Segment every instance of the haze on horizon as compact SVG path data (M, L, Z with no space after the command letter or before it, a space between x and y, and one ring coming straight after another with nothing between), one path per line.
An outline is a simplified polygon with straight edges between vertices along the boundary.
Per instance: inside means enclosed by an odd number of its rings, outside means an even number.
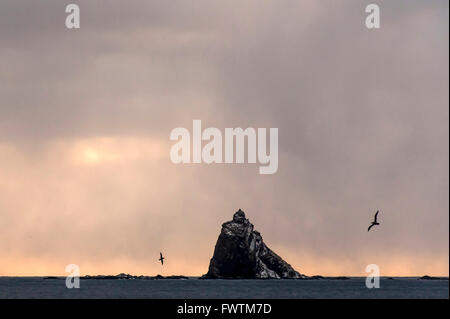
M368 31L365 26L365 6L373 1L239 1L239 5L229 1L124 1L112 0L107 2L76 0L81 10L81 29L65 29L65 2L7 0L0 2L0 275L65 275L66 264L79 264L82 274L167 274L200 275L206 273L222 223L231 219L234 212L240 207L263 237L265 243L300 272L309 275L365 275L366 265L376 263L384 276L448 275L449 263L449 65L448 0L381 2L381 29ZM279 131L279 168L275 175L260 175L255 165L192 164L175 166L170 160L170 131L176 127L192 128L192 119L201 119L203 127L276 127ZM367 233L368 226L378 208L380 225ZM158 260L160 250L166 258L163 268Z

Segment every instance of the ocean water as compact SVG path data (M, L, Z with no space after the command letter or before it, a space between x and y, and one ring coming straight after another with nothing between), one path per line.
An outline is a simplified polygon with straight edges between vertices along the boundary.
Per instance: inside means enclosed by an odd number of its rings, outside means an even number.
M347 280L332 279L310 280L200 280L196 277L185 280L168 279L156 280L98 280L94 279L86 280L80 279L80 289L66 289L64 278L58 279L45 279L41 277L0 277L0 298L124 298L158 298L163 299L177 298L181 299L200 298L267 298L271 299L284 298L294 299L301 298L334 298L415 298L449 298L449 280L420 280L416 278L397 278L391 279L381 278L379 289L367 289L365 283L365 278L353 277Z

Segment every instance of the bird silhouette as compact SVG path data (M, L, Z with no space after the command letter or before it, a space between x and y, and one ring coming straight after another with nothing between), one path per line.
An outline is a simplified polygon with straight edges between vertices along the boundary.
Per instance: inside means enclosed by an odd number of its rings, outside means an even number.
M371 228L376 225L380 225L381 224L377 222L377 217L379 212L378 209L374 217L374 221L372 221L370 227L369 225L368 230L369 232Z
M160 253L160 258L157 260L160 261L162 265L163 265L165 257L164 258L161 252Z

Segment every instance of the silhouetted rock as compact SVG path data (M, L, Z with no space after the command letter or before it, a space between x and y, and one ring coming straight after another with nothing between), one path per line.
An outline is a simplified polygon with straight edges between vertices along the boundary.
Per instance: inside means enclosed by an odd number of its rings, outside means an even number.
M153 276L145 276L141 275L139 276L122 273L121 274L115 275L97 275L93 276L87 275L80 278L83 279L87 279L106 280L104 279L113 280L131 280L135 279L140 280L149 280L170 279L188 279L188 277L179 275L164 276L157 274L159 275Z
M315 276L310 276L305 279L312 280L347 280L351 278L344 276L338 276L332 277L328 276L314 275Z
M307 277L294 270L291 266L275 253L266 246L260 233L254 230L254 227L245 216L245 213L239 209L233 216L233 220L224 223L215 247L214 254L210 262L208 273L202 276L202 278L218 279L222 278L226 279L243 278L274 279L301 279Z
M315 275L313 276L309 276L308 279L310 280L314 280L325 279L323 276L319 275Z
M188 279L188 277L180 275L170 275L172 276L167 276L163 278L165 279Z
M417 279L422 280L447 280L450 278L446 277L434 277L426 275L424 276L423 276Z
M336 277L328 277L329 279L342 280L348 280L351 278L344 276L338 276Z

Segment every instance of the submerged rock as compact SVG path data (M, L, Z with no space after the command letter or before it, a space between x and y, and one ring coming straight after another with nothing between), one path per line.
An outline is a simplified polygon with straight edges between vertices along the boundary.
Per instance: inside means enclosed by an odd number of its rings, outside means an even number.
M227 279L247 278L252 279L301 279L306 277L296 271L286 262L269 248L265 244L260 233L254 229L254 227L245 216L245 213L239 209L233 216L233 220L224 223L215 247L214 254L210 262L208 273L202 276L202 278L218 279L222 278Z

